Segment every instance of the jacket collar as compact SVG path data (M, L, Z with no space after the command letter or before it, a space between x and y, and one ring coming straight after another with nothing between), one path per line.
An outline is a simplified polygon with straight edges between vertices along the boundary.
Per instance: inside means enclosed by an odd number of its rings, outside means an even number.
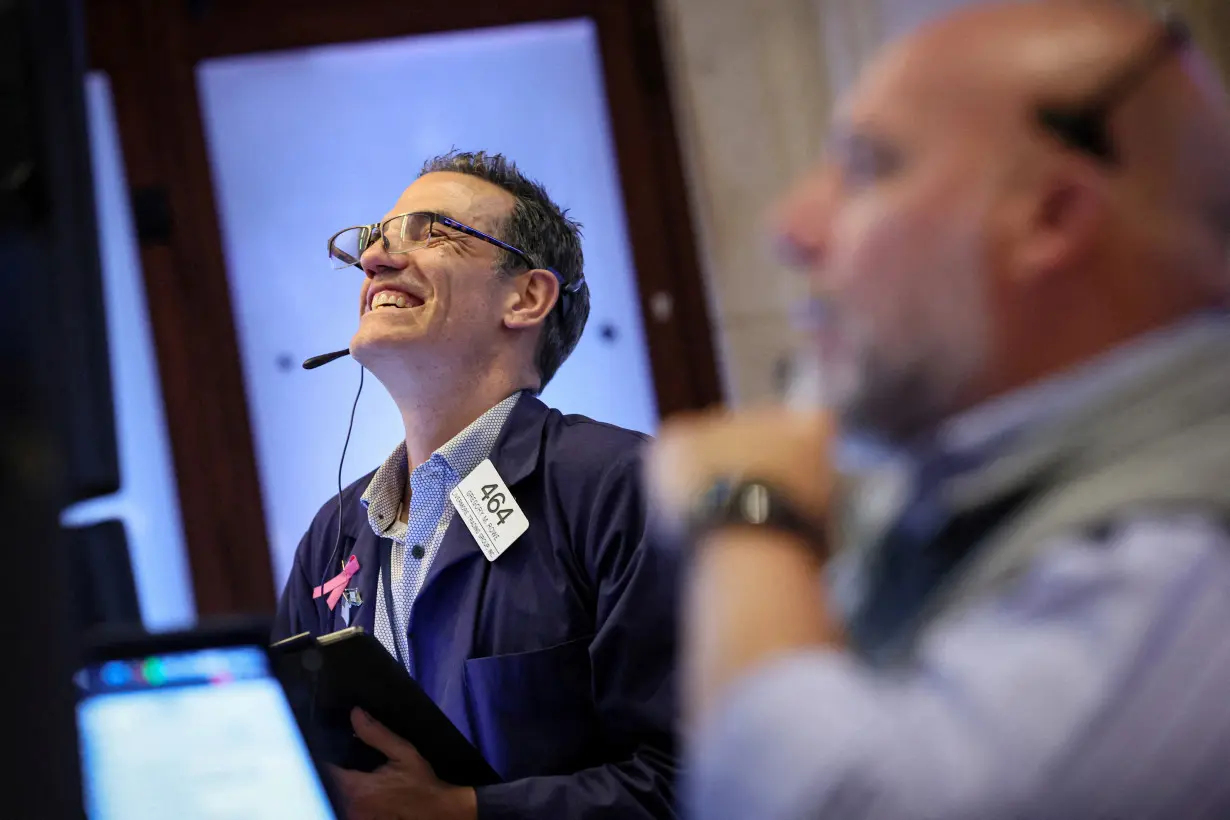
M511 487L531 474L537 465L542 442L542 432L550 409L541 401L528 393L523 394L512 411L491 453L490 458L497 471L507 486Z
M544 403L525 393L517 403L505 424L490 456L493 466L510 490L532 473L537 466L542 445L543 429L550 410ZM459 515L453 515L437 554L428 570L420 596L429 588L435 578L456 563L482 555L481 550Z

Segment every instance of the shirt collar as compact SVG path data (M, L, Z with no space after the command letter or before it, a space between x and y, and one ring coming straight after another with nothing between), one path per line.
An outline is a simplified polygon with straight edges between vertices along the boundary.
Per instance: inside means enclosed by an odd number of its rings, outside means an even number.
M452 474L448 476L449 483L460 481L490 455L504 425L521 395L519 390L485 412L433 453L429 459L415 468L412 483L428 479L430 473L445 467ZM403 439L374 474L360 500L367 510L369 523L377 535L383 535L398 521L397 514L405 494L408 463L406 445Z
M491 408L443 445L433 455L433 459L440 459L449 466L458 479L463 478L489 457L504 425L520 397L521 393L517 391Z
M859 519L882 523L892 518L915 493L939 490L945 481L981 464L1016 436L1066 413L1073 412L1146 372L1164 367L1210 338L1227 333L1228 324L1224 313L1196 315L1142 336L1060 374L985 402L947 420L923 446L907 450L892 447L865 437L846 437L838 443L839 468L844 477L850 513Z
M1140 374L1163 367L1212 336L1226 333L1227 325L1225 314L1201 314L1143 335L1062 373L983 403L951 418L939 428L935 449L948 453L965 453L993 448L996 443L1034 426L1076 409L1119 388Z

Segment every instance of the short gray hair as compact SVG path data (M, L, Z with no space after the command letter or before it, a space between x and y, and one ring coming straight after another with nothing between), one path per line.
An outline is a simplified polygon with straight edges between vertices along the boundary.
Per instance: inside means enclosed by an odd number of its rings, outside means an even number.
M584 264L581 242L581 224L569 218L566 211L553 202L541 184L523 175L514 163L503 155L484 152L460 152L455 150L428 160L421 169L420 175L436 172L453 172L471 175L493 184L515 197L515 205L505 224L495 229L497 237L527 253L538 265L556 270L563 279L559 301L545 320L535 358L543 389L575 348L583 332L590 310L589 286L583 282L575 293L565 293L563 288L582 279ZM508 251L501 251L500 271L509 275L520 272L525 266L524 260Z

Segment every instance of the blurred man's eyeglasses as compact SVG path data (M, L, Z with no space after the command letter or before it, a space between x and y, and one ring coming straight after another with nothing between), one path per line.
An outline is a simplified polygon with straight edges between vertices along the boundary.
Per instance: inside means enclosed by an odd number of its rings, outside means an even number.
M328 253L336 270L352 266L361 268L361 254L377 241L381 241L385 253L407 253L427 246L437 225L448 227L492 244L520 258L528 268L548 270L555 276L565 294L574 294L584 285L584 276L579 276L575 282L568 283L559 272L539 264L527 253L494 237L442 214L427 212L411 212L391 217L383 222L346 228L333 235L328 242Z
M1186 25L1176 17L1168 16L1146 50L1113 75L1102 87L1083 101L1073 104L1045 105L1038 108L1036 114L1039 125L1070 148L1087 154L1107 165L1118 165L1119 157L1109 133L1109 119L1115 108L1133 92L1166 60L1186 47L1190 41L1190 32Z

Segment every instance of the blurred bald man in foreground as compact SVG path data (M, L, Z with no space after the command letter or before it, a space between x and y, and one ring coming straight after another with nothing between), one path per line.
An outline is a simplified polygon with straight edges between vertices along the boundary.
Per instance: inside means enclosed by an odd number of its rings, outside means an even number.
M1220 88L1181 30L1108 3L1043 2L986 6L941 20L893 47L872 66L842 108L830 152L776 214L783 237L827 310L815 337L833 414L770 411L686 419L667 426L648 467L661 518L691 546L684 643L690 756L686 808L702 818L1126 818L1230 816L1230 344L1227 301L1230 210L1230 120ZM855 476L838 476L846 445L869 435L889 444L892 457Z

